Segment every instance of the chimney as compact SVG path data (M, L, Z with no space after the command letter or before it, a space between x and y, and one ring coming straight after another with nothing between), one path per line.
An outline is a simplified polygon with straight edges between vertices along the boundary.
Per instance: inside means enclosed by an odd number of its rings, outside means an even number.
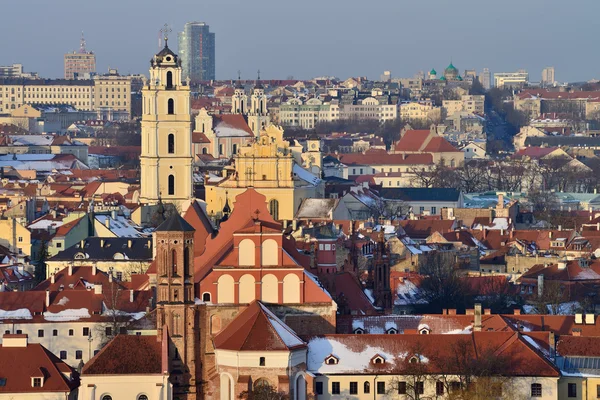
M548 234L549 234L549 238L552 238L553 236L553 235L552 231L549 231Z
M295 218L292 222L292 230L295 231L297 230L297 221Z
M583 314L579 313L576 313L575 316L575 324L583 324Z
M491 309L489 308L485 308L484 311L484 315L491 315Z
M68 275L71 276L73 275L73 265L71 264L69 264L68 269Z
M539 274L537 278L537 285L538 297L540 297L540 299L543 295L544 289L544 276L543 274Z
M562 231L562 225L558 225L558 230L561 231Z
M597 231L600 231L600 222L596 224L596 227Z
M127 243L127 246L130 250L132 246L132 241L130 238Z
M498 202L497 207L500 208L504 208L504 198L503 194L498 194Z
M456 309L449 309L447 310L448 314L449 315L456 315Z
M55 275L53 272L50 277L51 279L51 284L55 284Z
M113 210L112 209L111 214L112 219L116 220L118 215L117 214L117 210Z
M46 307L49 307L50 303L50 291L48 290L46 290L46 296L45 301Z
M129 298L131 303L135 302L134 301L134 290L132 289L130 290L130 294Z
M574 328L572 331L572 336L576 337L580 337L581 335L581 328Z
M286 219L287 220L283 220L283 228L284 230L287 229L288 225L288 220Z
M465 311L465 315L474 315L474 309L466 309Z
M107 217L105 221L105 225L107 229L110 229L110 219L107 215Z
M473 330L476 331L481 331L482 325L482 306L479 302L475 304L474 317L474 325Z
M113 282L113 278L112 271L110 271L109 274L109 282L113 283L111 282Z
M102 294L103 292L103 288L101 283L95 283L94 286L94 294Z
M102 239L100 241L100 247L103 248L104 248L104 245L105 241L106 240Z
M562 258L564 259L560 259L557 264L559 270L563 270L566 269L567 265L567 262L566 258Z
M588 325L595 325L595 316L593 313L589 314L586 313L585 316L585 324Z
M513 309L513 315L521 315L521 311L520 308L516 308L518 309Z
M92 274L94 277L97 273L97 266L95 262L92 266Z
M85 244L85 240L81 240L80 243L80 248L83 249L84 249Z

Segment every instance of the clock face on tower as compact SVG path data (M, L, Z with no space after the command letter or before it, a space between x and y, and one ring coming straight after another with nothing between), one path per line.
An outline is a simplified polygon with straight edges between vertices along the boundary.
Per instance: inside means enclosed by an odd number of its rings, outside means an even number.
M313 143L311 147L313 148L311 149L315 149L316 148L316 144Z

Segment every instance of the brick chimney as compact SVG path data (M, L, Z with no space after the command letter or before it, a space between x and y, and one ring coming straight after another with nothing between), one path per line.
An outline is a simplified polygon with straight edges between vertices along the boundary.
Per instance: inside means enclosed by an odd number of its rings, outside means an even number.
M521 315L521 311L519 307L518 309L513 309L513 315Z
M474 323L473 330L476 331L481 331L482 327L482 306L479 302L475 304L474 315Z

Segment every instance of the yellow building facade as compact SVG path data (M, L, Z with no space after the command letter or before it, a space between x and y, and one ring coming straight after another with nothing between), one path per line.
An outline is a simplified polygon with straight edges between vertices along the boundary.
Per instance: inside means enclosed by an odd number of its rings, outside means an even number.
M156 204L162 201L167 203L180 204L189 203L193 196L192 143L192 128L190 106L190 89L187 83L182 82L182 70L178 56L166 47L151 60L150 79L142 91L143 99L141 169L141 190L140 201L145 204Z
M207 211L209 215L219 216L223 214L225 206L233 207L235 197L251 187L260 193L266 196L270 213L277 220L292 220L303 199L323 197L323 186L318 176L308 171L300 166L301 160L297 160L294 156L294 151L287 141L283 141L283 129L270 125L262 131L259 138L249 146L240 148L238 154L234 157L235 163L233 169L229 171L228 176L216 183L206 185L206 195ZM311 156L311 168L320 165L316 151L312 151Z

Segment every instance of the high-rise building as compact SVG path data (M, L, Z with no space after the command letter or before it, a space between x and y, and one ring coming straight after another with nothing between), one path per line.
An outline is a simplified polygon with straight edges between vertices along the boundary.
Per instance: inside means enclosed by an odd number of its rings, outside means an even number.
M70 79L83 78L88 79L95 73L96 67L96 58L94 53L86 50L86 42L82 33L79 50L64 55L64 75L65 79Z
M479 79L481 84L485 90L489 90L491 87L491 74L489 68L484 68L480 75Z
M23 64L13 64L9 66L0 66L0 78L37 78L38 74L34 72L24 72Z
M550 86L554 84L555 80L555 71L554 67L547 67L542 70L542 75L541 84L544 86Z
M515 72L509 73L494 73L494 83L495 87L500 88L513 88L522 87L526 85L529 81L529 76L527 70L521 69Z
M185 24L183 32L179 32L179 55L181 59L183 72L183 79L189 79L193 82L205 80L215 80L215 34L209 31L209 25L202 22L189 22Z

